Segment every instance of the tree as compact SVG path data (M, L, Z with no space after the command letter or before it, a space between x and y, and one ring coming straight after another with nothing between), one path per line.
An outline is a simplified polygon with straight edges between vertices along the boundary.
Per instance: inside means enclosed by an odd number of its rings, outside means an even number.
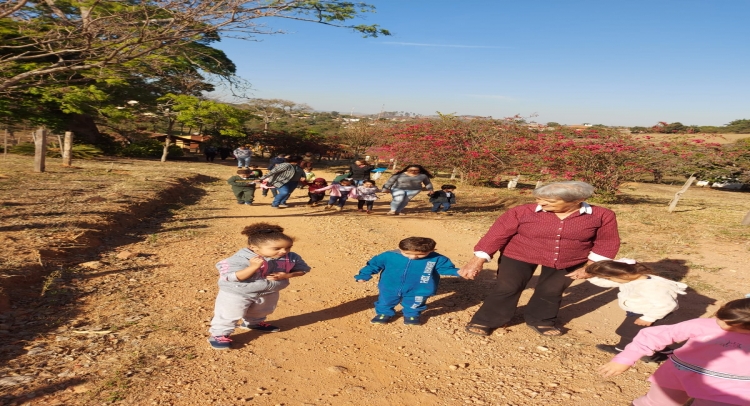
M266 99L256 98L250 100L241 106L260 117L263 122L265 132L269 131L269 126L271 122L281 117L290 115L294 113L299 113L312 111L311 107L303 103L297 103L292 101L281 99Z
M730 132L739 133L743 134L750 133L750 119L741 119L739 120L735 120L726 125L726 129Z
M26 89L63 84L68 85L96 80L110 80L119 78L134 70L159 70L173 58L210 59L212 55L189 45L230 32L237 37L247 39L264 34L274 34L280 32L255 21L270 18L282 18L349 28L369 37L391 34L375 25L344 25L346 21L375 10L368 4L334 0L224 0L210 1L149 0L126 2L115 0L104 0L93 2L11 0L0 3L0 95L6 98L16 97Z
M380 135L381 123L367 119L362 119L358 121L348 123L343 129L339 137L341 143L348 147L349 150L355 158L359 158L367 149L377 144Z

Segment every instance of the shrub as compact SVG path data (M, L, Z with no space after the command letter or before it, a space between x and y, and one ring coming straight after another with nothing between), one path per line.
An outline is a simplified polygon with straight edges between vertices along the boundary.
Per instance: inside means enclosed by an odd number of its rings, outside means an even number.
M156 158L161 157L163 150L163 143L157 140L150 139L146 140L136 141L129 144L120 149L117 153L118 156L137 158ZM168 157L179 157L184 155L183 149L175 145L171 145L168 150Z

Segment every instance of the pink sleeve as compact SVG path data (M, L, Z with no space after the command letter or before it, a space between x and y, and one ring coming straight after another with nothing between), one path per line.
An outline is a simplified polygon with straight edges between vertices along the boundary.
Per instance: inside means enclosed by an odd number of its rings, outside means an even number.
M629 365L633 365L643 356L649 356L671 344L688 340L696 331L700 331L700 325L704 321L701 319L694 319L673 325L657 326L644 329L639 332L631 343L626 346L624 350L613 358L612 361L620 364Z

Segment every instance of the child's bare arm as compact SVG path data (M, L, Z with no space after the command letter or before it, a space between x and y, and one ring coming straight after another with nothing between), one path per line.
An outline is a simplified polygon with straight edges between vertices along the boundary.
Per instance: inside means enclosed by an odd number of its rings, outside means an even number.
M265 261L260 257L255 256L249 260L249 266L246 268L236 272L235 275L239 281L248 279L252 276L261 268Z

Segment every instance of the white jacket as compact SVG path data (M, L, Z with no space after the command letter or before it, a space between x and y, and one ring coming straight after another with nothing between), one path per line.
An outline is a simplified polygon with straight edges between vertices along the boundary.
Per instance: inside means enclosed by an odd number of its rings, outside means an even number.
M604 288L619 287L618 304L623 310L642 315L641 320L652 322L662 318L679 308L677 300L678 295L686 294L685 290L688 286L683 283L673 281L654 275L648 275L648 279L640 279L625 283L620 283L597 277L586 279L593 284Z

